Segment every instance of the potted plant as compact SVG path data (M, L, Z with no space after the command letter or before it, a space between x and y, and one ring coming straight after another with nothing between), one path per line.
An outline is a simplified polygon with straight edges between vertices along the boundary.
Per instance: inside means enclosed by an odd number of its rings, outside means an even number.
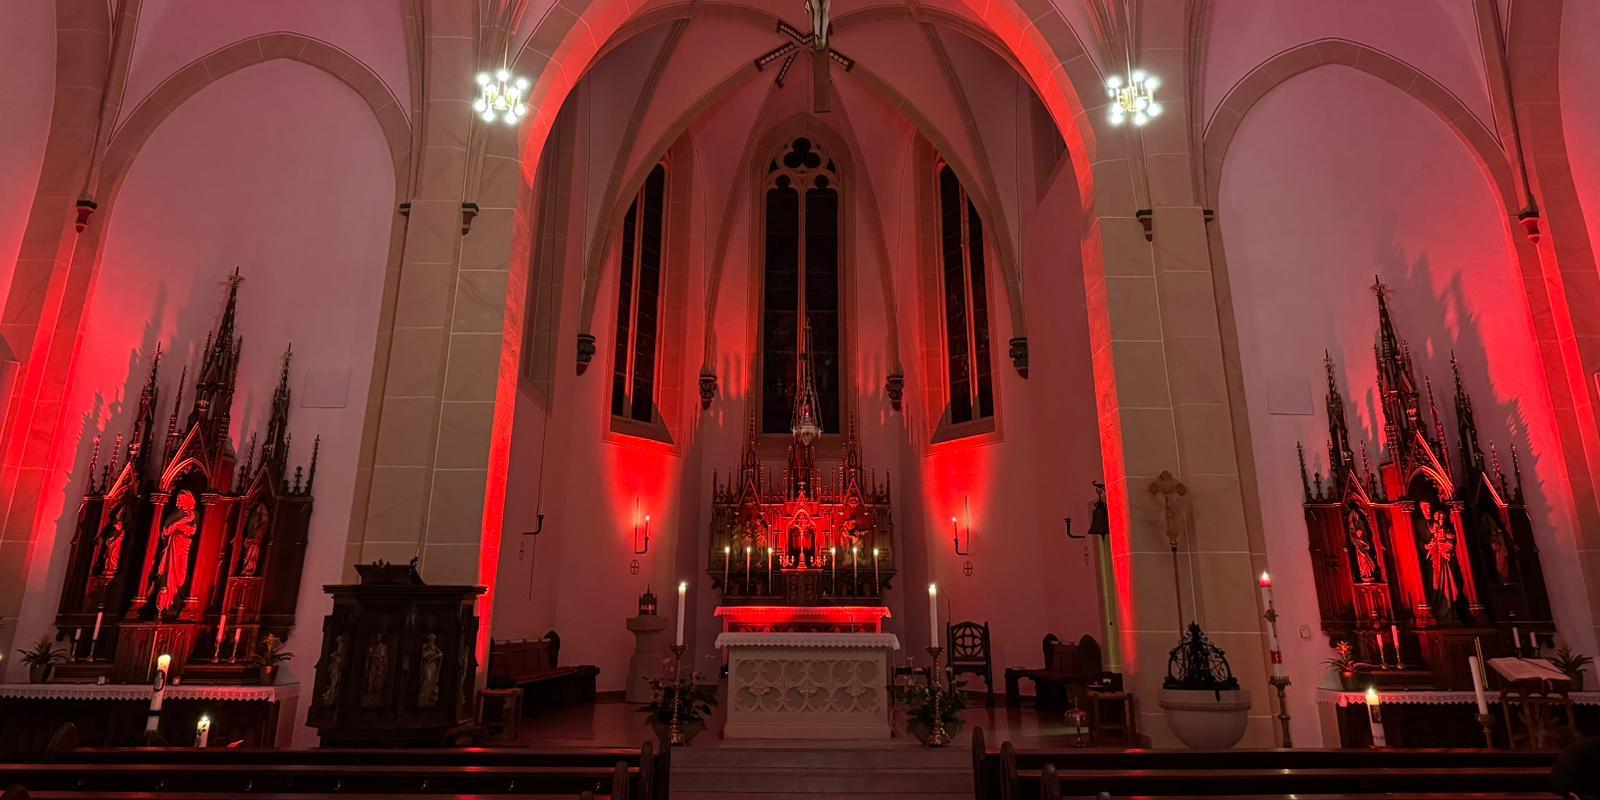
M1337 672L1339 676L1341 687L1349 692L1357 689L1357 670L1364 665L1352 657L1352 645L1347 641L1341 640L1333 644L1336 654L1332 657L1324 660L1324 665Z
M680 704L677 695L678 687L672 682L655 679L649 679L652 690L652 699L638 710L647 715L652 729L663 746L669 746L671 728L674 711L678 712L685 743L690 742L706 728L706 722L718 703L713 685L702 684L698 675L693 675L683 690Z
M54 648L49 636L41 636L32 649L18 650L24 662L29 665L29 677L31 683L43 683L47 682L54 664L65 660L65 651Z
M276 634L268 634L262 640L260 650L251 656L251 660L259 669L259 681L261 685L275 685L280 664L293 658L293 653L283 649L284 643Z
M1593 663L1593 659L1588 656L1575 653L1566 642L1560 642L1558 646L1554 657L1550 659L1552 665L1573 680L1570 691L1583 691L1584 683L1584 670Z
M1191 623L1182 641L1169 655L1169 668L1159 698L1168 726L1184 744L1194 749L1217 750L1232 748L1242 738L1246 728L1251 701L1248 692L1240 688L1237 678L1233 676L1223 650L1210 643L1197 623Z
M934 717L934 693L926 682L913 681L905 685L891 687L892 696L897 704L903 706L907 731L925 745L933 729ZM964 725L963 711L967 702L962 683L952 683L940 692L938 705L939 717L949 738L953 740Z

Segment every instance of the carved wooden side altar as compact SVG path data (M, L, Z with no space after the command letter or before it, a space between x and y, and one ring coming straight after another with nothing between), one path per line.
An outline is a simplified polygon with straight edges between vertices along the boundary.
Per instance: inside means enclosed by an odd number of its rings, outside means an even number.
M242 462L231 440L231 415L243 343L236 330L240 275L233 274L217 326L209 336L191 387L186 366L160 445L156 428L161 352L154 353L128 438L117 435L104 462L102 442L97 436L56 615L57 639L67 641L68 661L55 667L52 680L66 682L148 683L158 654L172 655L171 677L190 683L243 683L255 681L258 671L250 659L265 634L286 638L292 627L305 554L318 449L313 443L309 466L291 469L289 353L285 353L260 449L253 434ZM191 400L184 414L185 388Z
M893 634L778 632L774 633L734 632L721 634L715 644L729 653L727 717L723 735L728 738L830 739L877 739L891 736L888 690L891 681L890 660L899 643Z
M1307 475L1304 449L1300 455L1305 515L1323 631L1331 642L1349 642L1362 687L1471 689L1467 658L1480 640L1485 655L1527 654L1551 642L1554 625L1514 446L1508 476L1492 443L1484 454L1472 403L1453 359L1454 452L1428 379L1418 382L1408 346L1398 337L1382 283L1376 285L1378 326L1375 354L1382 429L1378 464L1374 470L1365 445L1353 445L1331 357L1327 361L1328 474Z

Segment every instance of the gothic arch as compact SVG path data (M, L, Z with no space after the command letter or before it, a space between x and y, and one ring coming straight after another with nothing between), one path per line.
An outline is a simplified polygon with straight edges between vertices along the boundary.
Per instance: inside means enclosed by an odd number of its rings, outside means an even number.
M176 109L199 92L227 76L251 66L281 59L298 62L320 70L353 90L368 106L383 132L394 164L397 197L409 195L411 127L399 102L386 85L367 65L331 44L296 33L280 32L250 37L218 49L171 74L146 96L112 135L97 181L101 207L108 212L125 176L145 143Z
M1495 189L1503 211L1509 216L1518 210L1510 166L1496 136L1454 95L1432 78L1403 61L1365 45L1341 39L1332 38L1306 43L1282 52L1252 69L1229 90L1206 124L1204 134L1205 188L1208 207L1217 207L1223 164L1233 139L1248 112L1271 91L1303 73L1324 66L1344 66L1383 80L1431 109L1471 153Z

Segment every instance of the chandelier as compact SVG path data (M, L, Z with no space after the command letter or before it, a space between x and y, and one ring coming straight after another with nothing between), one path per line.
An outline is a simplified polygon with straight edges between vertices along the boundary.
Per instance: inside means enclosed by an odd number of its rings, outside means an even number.
M1121 125L1131 117L1134 126L1143 126L1151 119L1161 114L1162 106L1154 100L1154 92L1160 85L1159 79L1140 70L1132 70L1125 82L1120 76L1113 75L1106 82L1108 95L1113 101L1109 113L1109 121L1113 126Z
M501 69L492 74L487 72L479 73L476 78L481 94L473 104L474 110L480 114L485 122L493 122L499 119L510 125L515 125L528 111L522 97L530 85L527 79L518 77L514 79L508 69Z

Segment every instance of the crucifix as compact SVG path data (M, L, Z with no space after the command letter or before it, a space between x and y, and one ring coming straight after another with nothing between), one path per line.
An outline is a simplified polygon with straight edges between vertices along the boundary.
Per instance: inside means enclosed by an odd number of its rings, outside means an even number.
M754 64L758 71L776 62L782 61L774 80L780 88L784 86L787 74L803 47L812 50L813 80L813 108L815 113L827 113L830 109L830 61L837 61L847 72L854 67L854 60L832 49L828 42L831 25L829 18L830 0L805 0L805 9L812 20L812 32L804 33L787 22L779 20L776 30L792 39L754 59Z

